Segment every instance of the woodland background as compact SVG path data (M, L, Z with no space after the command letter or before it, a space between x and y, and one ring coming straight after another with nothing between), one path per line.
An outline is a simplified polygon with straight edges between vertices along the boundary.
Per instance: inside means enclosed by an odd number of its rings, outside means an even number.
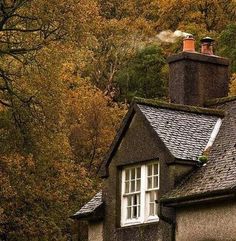
M43 240L71 240L73 224L69 217L76 211L100 189L101 181L97 176L104 155L109 146L133 96L168 100L168 68L165 60L169 55L181 50L182 37L162 42L157 36L163 30L180 30L194 34L198 47L201 37L210 36L216 40L215 46L216 54L230 58L231 62L231 95L236 94L236 4L235 0L69 0L0 0L0 181L0 240Z

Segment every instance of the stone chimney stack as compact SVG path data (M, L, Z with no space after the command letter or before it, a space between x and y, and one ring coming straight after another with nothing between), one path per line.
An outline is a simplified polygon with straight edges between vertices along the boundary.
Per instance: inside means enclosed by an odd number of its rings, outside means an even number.
M227 59L213 55L212 39L208 37L201 40L201 53L195 52L194 45L194 40L191 34L191 36L184 39L183 48L183 52L168 58L170 70L169 93L171 102L173 103L198 106L204 106L205 101L210 99L224 97L228 95L229 77L229 70L228 72L229 62ZM188 41L188 44L186 48L186 41Z

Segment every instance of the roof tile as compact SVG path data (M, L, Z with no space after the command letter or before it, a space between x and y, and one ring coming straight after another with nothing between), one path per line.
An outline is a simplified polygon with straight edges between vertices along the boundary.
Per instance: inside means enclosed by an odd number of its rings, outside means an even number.
M180 198L197 195L204 193L219 191L228 189L232 189L236 188L236 121L236 100L231 102L225 103L219 106L219 108L226 110L227 114L223 120L222 125L219 132L217 137L210 151L209 155L209 159L206 166L203 166L195 172L193 173L181 183L173 190L163 197L163 199L175 200Z
M138 104L139 108L163 142L175 158L186 160L191 160L196 161L203 152L210 138L212 132L219 117L214 115L193 113L177 110L173 110L164 108Z
M88 215L93 212L99 207L103 204L102 197L102 191L99 192L88 202L77 212L72 216L76 217L83 216L85 215Z

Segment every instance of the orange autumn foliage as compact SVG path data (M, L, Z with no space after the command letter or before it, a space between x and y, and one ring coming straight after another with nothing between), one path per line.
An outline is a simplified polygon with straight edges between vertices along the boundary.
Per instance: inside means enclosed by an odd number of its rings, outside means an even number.
M207 33L217 37L226 24L235 21L234 1L220 1L216 0L206 1L174 0L169 1L145 0L138 1L110 0L41 0L37 1L19 0L7 0L0 3L0 169L1 180L0 191L0 240L51 240L70 240L72 234L70 216L95 194L101 188L101 181L97 175L103 158L112 141L126 110L126 105L118 102L121 86L117 86L117 73L129 66L136 54L151 42L164 47L165 55L179 50L179 42L170 46L157 41L156 35L161 31L167 29L189 31L199 37ZM236 94L234 74L231 83L231 94Z
M21 236L20 240L68 240L66 232L63 227L69 226L69 220L65 218L65 214L76 208L75 204L75 200L85 200L89 192L92 188L91 181L88 177L86 170L82 167L72 161L52 160L47 163L36 160L31 156L24 157L18 154L11 154L13 155L3 156L0 159L1 172L0 170L1 184L1 204L0 217L1 225L0 234L2 239L13 240L18 240Z

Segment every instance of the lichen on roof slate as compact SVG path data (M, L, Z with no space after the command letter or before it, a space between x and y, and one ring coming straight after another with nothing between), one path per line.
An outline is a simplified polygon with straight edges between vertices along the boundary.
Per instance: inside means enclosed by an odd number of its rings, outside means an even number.
M95 210L103 204L102 197L102 191L99 192L88 202L77 212L72 216L74 217L78 217L88 215L95 211Z
M166 201L170 201L171 200L176 201L179 199L196 196L206 193L214 192L218 192L226 190L235 190L236 186L236 100L234 101L228 102L220 106L228 113L223 120L221 128L209 154L207 165L200 168L195 172L194 172L186 179L181 182L176 188L165 195L162 199Z
M225 114L223 110L214 109L210 108L206 108L195 106L186 105L170 103L154 99L147 99L135 97L133 102L139 104L160 108L170 109L172 110L188 112L193 113L209 115L213 115L221 117L224 117L224 113Z
M208 100L205 102L205 106L211 106L221 104L232 101L236 100L236 96L226 96L228 97L217 98Z
M192 112L187 112L180 110L175 110L159 107L154 107L142 104L138 104L139 108L159 137L173 156L178 159L196 161L203 152L206 147L209 140L212 132L219 117L214 115L194 113Z

